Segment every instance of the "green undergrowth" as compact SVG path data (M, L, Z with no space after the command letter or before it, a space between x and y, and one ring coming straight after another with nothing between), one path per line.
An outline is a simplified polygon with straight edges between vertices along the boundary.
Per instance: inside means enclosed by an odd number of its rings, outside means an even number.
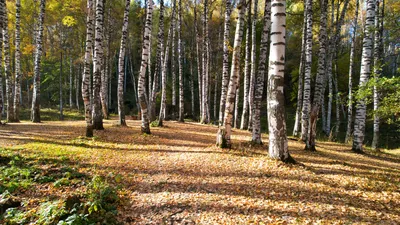
M119 224L117 221L117 208L121 201L118 194L120 189L119 184L121 180L120 175L111 175L104 177L81 172L78 164L65 156L51 157L41 154L28 153L22 151L0 148L0 224L51 224L64 225L71 224L75 225L98 224ZM51 189L50 193L57 193L62 192L63 194L40 196L36 203L32 204L32 200L23 194L41 187L46 187ZM66 193L65 190L74 190Z

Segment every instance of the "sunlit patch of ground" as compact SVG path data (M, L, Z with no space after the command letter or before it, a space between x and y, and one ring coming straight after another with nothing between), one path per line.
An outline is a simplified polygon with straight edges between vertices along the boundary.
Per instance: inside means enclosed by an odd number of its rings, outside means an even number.
M152 127L152 135L140 135L140 121L128 121L128 127L116 127L116 120L105 120L105 131L95 131L95 137L88 139L83 137L85 130L83 121L8 124L0 127L0 146L13 149L23 155L38 154L56 158L61 157L66 158L82 171L106 176L110 174L122 174L122 185L121 194L125 199L119 208L119 219L126 224L266 224L270 223L283 224L397 224L400 220L400 158L382 153L360 155L351 153L351 146L328 142L317 143L317 152L308 152L303 150L304 146L301 142L290 140L289 145L291 154L297 161L298 165L287 165L269 159L267 153L267 138L264 134L264 146L251 146L249 131L233 130L233 150L222 150L214 146L217 127L192 123L165 122L166 126L162 128ZM73 188L56 189L42 187L35 194L35 199L45 198L49 194L56 196L74 192Z

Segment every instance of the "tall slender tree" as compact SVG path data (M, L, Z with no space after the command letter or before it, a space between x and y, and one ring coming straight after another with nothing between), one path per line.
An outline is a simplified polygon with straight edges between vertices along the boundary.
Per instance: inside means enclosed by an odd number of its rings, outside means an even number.
M130 5L130 0L126 0L125 5L123 24L122 29L122 33L120 46L120 50L118 64L118 111L119 119L118 124L122 126L126 126L125 114L124 103L124 80L125 76L124 72L125 62L126 42L128 34L129 13Z
M21 46L20 48L21 42L21 20L20 16L21 12L21 2L20 0L16 0L16 7L15 34L15 71L14 102L14 122L19 122L20 101L21 91L21 82L22 78L21 69Z
M306 35L305 58L305 62L304 85L303 99L302 112L302 123L301 138L304 142L308 142L309 136L309 121L311 106L311 77L312 55L312 39L313 31L312 33L313 21L312 0L306 0L305 10L306 10Z
M146 73L146 68L148 65L150 34L150 27L152 24L152 16L153 4L152 0L148 0L145 27L142 51L141 67L140 67L138 83L138 93L142 119L141 130L142 133L150 134L150 130L148 114L148 110L145 93L146 91L145 83Z
M252 32L251 37L252 35L252 40L251 59L250 57L251 63L250 79L249 92L249 116L248 129L252 131L252 127L254 108L255 87L256 75L256 46L257 46L256 31L257 16L258 10L258 0L254 0L254 4L253 8L254 12L252 20L252 26L251 30Z
M7 121L9 122L13 122L14 120L13 98L13 81L11 72L10 59L10 41L9 37L8 20L7 2L6 0L2 0L3 4L3 10L2 8L3 16L3 27L2 31L3 35L3 54L5 79L6 86L6 90L7 112Z
M249 0L247 4L249 8L247 12L248 13L247 18L246 40L245 47L245 55L244 76L244 81L243 79L244 85L243 110L241 120L241 124L240 129L247 129L248 127L249 105L249 90L250 86L251 66L250 60L251 56L251 53L250 48L251 44L250 40L251 28L251 0Z
M84 67L82 79L82 97L84 102L84 106L86 126L86 137L93 137L93 131L91 111L91 103L90 98L91 100L90 89L91 89L90 84L90 75L91 55L93 43L92 38L93 40L93 18L94 14L93 9L93 0L87 0L87 12L86 35L86 43L85 50Z
M101 83L101 73L103 65L102 66L103 60L103 45L104 13L104 0L96 0L96 8L95 37L95 41L93 61L93 100L92 115L93 129L100 130L104 129L103 124L103 119L101 101L100 95Z
M384 8L382 3L382 14L380 11L380 2L385 0L376 0L375 13L375 28L374 51L373 55L374 57L374 77L375 81L378 81L381 75L382 71L382 61L383 39L383 23L380 22L383 20L383 16ZM378 147L379 142L380 126L380 117L377 112L379 108L380 102L380 94L378 89L376 85L374 85L373 92L373 101L374 115L373 136L373 140L371 146L375 151Z
M240 74L240 51L243 35L244 17L246 8L246 4L245 0L240 0L240 1L237 7L239 12L237 22L233 49L232 58L232 63L231 72L228 90L223 126L220 127L217 136L217 145L223 148L226 148L231 146L232 119L235 99L237 90L238 82Z
M152 85L152 89L150 98L150 102L149 104L151 105L150 110L150 116L149 116L151 121L154 121L156 116L156 101L158 93L159 85L160 74L162 69L163 60L161 56L162 52L163 52L164 34L164 1L160 0L159 21L159 29L157 39L156 63L154 75L154 80Z
M226 99L229 80L229 49L228 49L230 45L229 42L230 27L231 5L231 0L225 0L225 15L224 30L223 51L223 66L222 75L221 96L220 102L219 117L219 125L221 126L223 125L225 106Z
M70 56L70 60L69 67L70 65L69 78L69 106L71 111L74 106L73 99L72 97L74 95L72 94L73 92L73 63L72 56Z
M178 57L179 77L179 120L180 122L184 122L184 96L183 77L183 61L182 42L182 5L181 0L179 0L178 11Z
M4 18L3 9L4 5L2 0L0 0L0 92L0 124L2 124L1 119L2 121L2 117L4 110L4 104L3 85L3 62L2 64L3 58L3 22Z
M201 123L208 123L210 122L209 113L209 97L208 93L209 89L208 90L209 66L209 56L209 50L208 17L208 0L204 0L203 25L203 50L202 55L203 53L202 62L202 112Z
M367 0L366 3L367 9L367 13L365 25L365 34L363 40L362 56L361 63L361 67L359 85L359 89L365 88L367 82L371 74L372 56L374 27L375 9L375 0ZM363 152L363 143L365 136L366 107L365 99L362 98L357 101L356 107L356 111L354 125L354 134L352 150L355 152L359 153Z
M199 43L201 42L200 35L199 30L198 32L197 15L197 0L195 0L194 5L194 32L196 40L196 55L198 80L198 84L199 104L199 117L201 118L203 114L202 113L203 108L202 99L202 61L200 58L201 54L200 53Z
M41 0L40 3L40 10L38 24L38 29L36 33L37 36L35 40L36 40L36 46L34 58L34 72L33 85L32 102L31 117L31 121L36 123L41 122L40 113L40 98L41 92L40 88L41 82L41 59L43 48L42 50L43 42L44 22L45 12L46 0Z
M315 151L316 128L318 116L320 109L321 102L323 93L322 88L324 82L326 61L327 29L326 31L327 25L327 10L328 0L321 0L320 3L321 12L320 17L320 22L319 43L318 64L314 95L311 111L310 119L309 136L305 149L308 150Z
M296 111L295 122L293 132L293 136L298 136L301 126L301 117L303 101L303 87L304 87L303 83L304 73L305 53L306 35L307 15L307 10L304 10L304 17L303 24L302 37L301 52L299 70L298 81L297 102Z
M347 128L345 140L345 143L348 143L352 134L353 109L353 78L355 62L355 48L357 32L358 24L358 22L359 0L356 0L355 16L353 20L353 32L351 44L350 57L349 73L348 90L348 99L347 124Z
M173 24L171 23L168 34L166 46L165 50L165 54L163 54L164 51L163 46L163 42L160 43L162 43L161 48L162 48L161 61L161 77L162 89L161 104L159 116L159 121L158 126L163 126L163 121L166 115L165 116L166 107L166 103L167 91L166 93L167 85L167 81L166 77L169 57L169 51L171 42L171 38L173 30ZM174 18L175 14L175 6L176 0L173 1L172 12L172 18Z
M264 23L263 30L261 38L261 48L259 58L258 69L257 73L255 90L254 105L252 128L252 141L258 144L262 144L261 133L261 122L260 117L261 105L263 93L264 83L264 79L267 65L266 64L267 60L268 48L268 40L270 32L271 20L271 0L265 0L264 19Z
M285 38L286 30L286 0L273 0L271 8L271 39L269 61L268 88L268 115L269 137L269 155L271 158L278 159L285 162L292 162L294 161L290 155L288 149L288 142L286 132L285 107L284 102L285 101L284 94L284 79L285 57L285 50L286 42Z

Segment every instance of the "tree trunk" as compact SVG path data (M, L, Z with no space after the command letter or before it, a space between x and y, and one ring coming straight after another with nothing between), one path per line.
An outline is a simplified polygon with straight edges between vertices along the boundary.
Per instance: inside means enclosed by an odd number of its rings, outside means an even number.
M222 148L230 148L231 146L232 112L233 114L234 105L240 72L240 51L243 34L244 18L246 7L245 0L241 0L237 7L239 12L237 22L235 34L234 45L232 56L232 64L226 104L224 119L224 125L220 127L217 136L217 145Z
M196 39L196 52L197 68L198 80L198 84L199 104L199 118L202 117L202 106L203 108L202 99L202 70L201 72L202 66L200 58L200 52L199 43L201 42L197 24L197 12L196 1L194 4L194 31Z
M2 121L2 117L4 110L4 103L3 84L3 71L2 67L3 59L3 29L4 23L3 25L4 17L3 10L4 4L2 0L0 0L0 92L0 124L2 124L1 119Z
M94 14L93 9L93 0L87 0L87 13L86 36L86 43L85 52L84 67L82 79L82 97L84 102L84 106L86 126L86 137L93 137L93 130L91 112L91 103L90 98L91 100L90 89L91 89L90 84L90 75L91 55L92 49L93 43L92 45L93 31L93 18Z
M209 56L208 58L209 52L209 47L208 26L208 0L204 0L203 26L203 58L202 67L203 65L202 74L202 114L201 123L206 124L210 122L209 113L209 101L208 90L209 62Z
M305 52L306 39L306 35L307 15L307 10L304 10L303 33L302 38L301 54L298 79L298 85L297 102L296 111L295 122L293 132L293 136L298 136L301 125L301 117L303 101L303 90L304 84L303 86L304 80L303 81L304 76Z
M152 14L153 4L152 0L148 0L146 20L145 26L143 46L142 47L142 56L141 65L139 73L138 88L138 93L141 111L142 120L141 129L142 133L150 134L150 130L147 105L145 92L146 92L145 82L146 74L146 68L148 65L150 34L151 27L152 23Z
M176 118L176 71L175 67L176 57L175 55L176 51L175 41L176 37L176 33L175 29L176 25L176 21L175 14L171 21L172 26L172 30L171 55L171 64L172 84L172 115L171 115L173 120L177 119Z
M239 114L239 108L240 92L240 75L238 79L238 84L236 92L234 112L234 128L238 129L240 128L239 117L240 119Z
M357 30L358 22L359 1L360 0L356 0L356 4L355 15L353 23L353 34L351 43L350 58L349 75L348 90L348 105L347 124L347 128L345 140L345 144L349 142L352 135L352 130L353 110L353 83L353 77L355 62L355 46Z
M96 5L95 40L95 45L93 61L93 105L92 109L93 129L100 130L104 130L103 124L103 120L101 100L100 96L101 82L101 73L103 65L103 31L104 25L103 27L104 17L104 7L103 9L104 0L96 0Z
M72 56L70 56L70 63L69 80L69 106L71 111L73 107L74 107L72 98L73 86L73 78L72 80L73 74L72 76L73 72Z
M63 51L61 46L60 61L60 66L59 83L59 109L60 113L59 117L60 121L62 121L64 120L63 109L63 88L62 84L63 68Z
M249 115L248 130L252 131L252 127L254 108L255 87L256 75L256 45L256 28L257 18L258 0L254 0L254 13L252 23L252 39L251 60L251 73L250 77L249 96Z
M241 124L240 129L247 129L248 127L249 103L249 94L251 70L250 57L251 57L250 44L251 46L250 37L251 29L250 31L251 23L251 0L249 0L248 5L249 3L248 15L247 26L246 35L245 56L244 77L244 91L243 104L243 108L241 120Z
M284 162L291 162L295 161L291 157L288 150L288 142L286 132L285 110L284 101L285 101L284 94L284 79L285 57L285 50L286 42L285 38L286 30L286 16L285 11L286 5L286 1L278 0L273 0L271 10L271 36L268 83L268 113L269 135L269 154L270 158L279 159ZM307 49L309 54L312 49ZM309 45L311 41L307 40ZM306 64L306 72L307 70L307 62ZM308 63L310 59L306 60ZM308 31L309 34L312 31ZM307 57L307 51L306 53L306 59Z
M14 119L13 117L14 122L19 122L20 101L21 91L21 82L22 78L21 71L21 53L20 48L21 40L20 36L21 30L20 22L21 24L20 17L21 4L20 0L16 0L16 7L15 34L15 76L14 97Z
M171 23L170 28L168 33L167 42L165 50L165 60L164 57L161 57L161 70L162 90L161 105L160 109L159 118L159 122L158 126L163 126L163 120L165 119L166 105L166 95L167 95L166 91L167 85L166 80L167 68L169 57L169 50L171 42L171 37L174 30L173 23ZM176 17L175 16L175 8L176 0L173 1L172 18ZM163 42L162 40L161 52L161 56L163 56L164 49L163 48Z
M380 15L380 0L376 0L375 13L375 29L374 52L374 78L376 83L379 79L382 72L382 56L383 42L382 38L383 26L383 21L381 24L380 20L383 20L383 13L384 8L382 5L382 15ZM377 111L379 109L380 99L380 94L378 89L376 85L374 85L373 94L374 121L373 128L373 135L372 148L376 150L378 149L380 128L380 119L379 115Z
M369 78L371 74L372 51L373 47L373 34L375 11L375 0L367 0L367 15L365 25L365 34L363 40L363 47L362 52L361 67L359 85L359 89L364 89ZM352 150L355 152L359 153L363 152L363 143L365 135L366 108L365 99L359 99L356 105L356 111L354 125L354 136Z
M229 49L228 49L230 45L229 37L230 31L230 25L231 5L231 0L225 0L226 7L225 8L225 15L224 30L223 51L223 68L222 75L221 96L220 102L219 117L219 125L222 126L223 124L224 118L225 104L227 95L227 91L229 82ZM235 116L236 118L236 113ZM235 122L236 124L236 119Z
M322 0L321 3L320 25L319 40L318 66L317 70L317 74L315 84L315 88L313 101L311 110L310 121L310 125L309 138L305 148L307 150L315 151L315 144L316 134L318 115L320 110L320 106L322 101L322 96L324 95L322 86L324 85L326 60L327 40L327 10L328 0Z
M183 61L182 56L183 58L182 47L182 5L181 0L179 0L178 19L178 56L179 76L179 120L180 122L184 122L184 89L183 84L184 86L183 79Z
M126 76L124 72L125 62L126 42L128 34L128 30L127 32L128 27L129 15L130 4L130 0L126 0L125 5L123 24L121 40L119 57L118 66L118 111L119 119L118 124L121 126L126 126L125 114L124 105L124 81L125 76Z
M101 89L100 94L102 110L103 117L104 119L108 119L109 118L108 107L108 77L109 63L108 63L110 52L110 43L109 32L106 33L106 29L103 29L103 34L105 41L104 40L105 45L104 50L105 48L105 53L103 58L102 59L102 63L103 67L101 71ZM110 7L109 8L107 16L107 22L106 27L110 27Z
M309 132L311 105L311 77L312 55L312 35L313 35L312 31L313 21L312 0L306 0L306 8L305 6L307 23L306 26L306 35L305 58L305 62L304 85L303 101L302 110L302 123L301 138L305 143L309 142Z
M80 77L81 70L81 66L79 63L78 73L75 74L75 99L78 112L80 111L79 96L79 91L80 85L79 87Z
M252 141L257 144L262 144L261 133L261 124L260 115L262 99L263 93L265 72L266 70L266 66L268 50L268 40L270 32L271 20L271 0L265 0L264 21L264 25L261 40L261 48L259 58L258 71L256 79L256 83L255 92L253 117L252 136ZM255 26L252 27L255 28Z
M4 70L6 81L6 87L7 109L7 121L9 122L13 122L14 120L13 93L13 81L11 72L10 59L10 49L8 23L7 2L8 1L2 0L3 2L3 32L3 41L4 51L3 49L4 55Z
M150 98L150 106L151 104L150 111L150 121L154 121L156 117L156 101L159 90L159 80L161 69L163 63L163 59L161 57L162 52L164 51L163 47L164 39L164 1L160 0L159 22L159 28L157 40L157 44L156 63L154 75L154 79Z

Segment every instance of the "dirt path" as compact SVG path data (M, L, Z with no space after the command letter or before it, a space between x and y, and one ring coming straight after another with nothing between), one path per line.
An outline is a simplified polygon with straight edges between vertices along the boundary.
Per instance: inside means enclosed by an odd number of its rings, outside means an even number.
M293 223L304 224L310 223L337 224L357 223L364 224L397 224L400 219L400 159L385 155L357 155L350 152L350 146L333 143L321 143L316 147L319 151L315 153L305 152L301 143L294 141L289 142L291 154L301 164L289 166L268 159L266 146L256 148L249 146L250 132L234 130L233 137L234 146L232 150L221 150L214 146L217 127L192 123L167 122L165 128L152 128L152 135L140 135L139 130L139 121L128 121L128 129L114 126L116 122L110 120L105 123L106 130L94 132L96 136L93 141L83 142L80 137L84 134L84 122L47 122L39 125L30 123L12 124L0 127L0 145L26 151L41 151L45 154L55 154L50 150L56 147L84 168L106 176L111 173L123 175L122 193L126 198L119 211L119 219L127 224L243 224Z

